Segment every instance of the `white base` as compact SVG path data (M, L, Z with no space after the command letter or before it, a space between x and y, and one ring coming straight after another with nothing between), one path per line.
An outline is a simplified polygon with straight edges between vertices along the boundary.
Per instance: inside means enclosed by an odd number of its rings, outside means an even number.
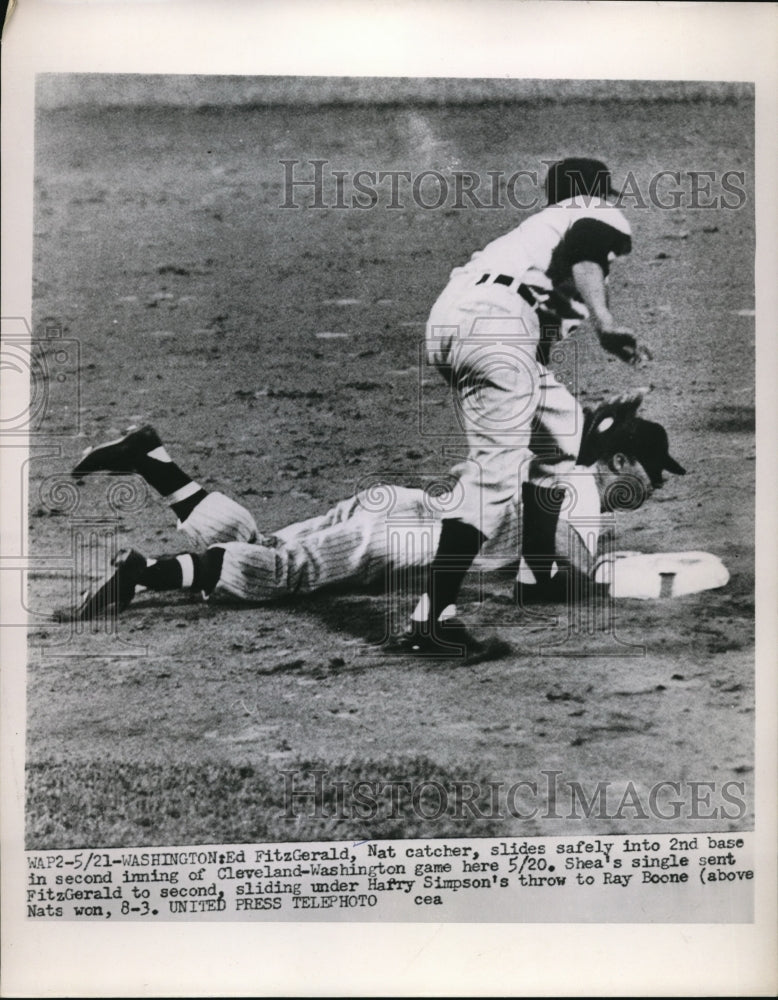
M661 553L615 552L612 558L602 560L596 569L595 580L599 583L610 583L610 594L616 598L656 599L662 597L676 597L722 587L728 583L730 574L719 558L707 552L689 551L690 552Z

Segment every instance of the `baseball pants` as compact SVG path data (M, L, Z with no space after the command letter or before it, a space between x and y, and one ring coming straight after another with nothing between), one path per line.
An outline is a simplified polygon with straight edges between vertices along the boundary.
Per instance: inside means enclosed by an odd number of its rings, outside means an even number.
M353 583L365 587L387 579L397 571L430 564L440 535L440 519L431 511L430 500L424 491L384 485L378 490L362 493L338 503L324 515L291 525L270 536L261 535L250 512L220 492L210 493L178 527L197 551L216 545L224 550L220 576L213 594L251 602L261 602L314 591L323 587Z
M579 451L582 416L578 402L537 357L540 330L537 312L514 291L499 285L476 285L472 274L463 272L453 278L431 310L427 326L427 356L452 387L456 414L467 441L467 459L456 468L465 500L455 516L479 529L488 539L503 520L505 506L520 494L521 484L534 475L564 475L573 468Z
M249 510L220 492L209 493L178 527L196 552L215 546L224 550L219 580L212 594L254 603L309 593L326 586L355 585L364 588L381 583L396 589L403 573L429 565L437 549L443 515L459 497L433 497L422 490L382 484L336 504L326 514L287 526L272 535L261 535ZM488 570L518 562L521 529L520 506L516 499L504 509L504 520L478 560L477 568ZM407 580L409 596L414 593L414 584Z

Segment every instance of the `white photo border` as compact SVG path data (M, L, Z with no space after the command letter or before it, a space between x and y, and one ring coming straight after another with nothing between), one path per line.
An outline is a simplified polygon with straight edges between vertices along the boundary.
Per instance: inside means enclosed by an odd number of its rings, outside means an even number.
M30 316L31 299L34 78L36 72L208 73L238 75L427 76L754 81L757 107L757 401L759 445L757 468L757 855L756 918L752 926L539 925L190 924L91 926L20 921L16 905L25 874L23 852L23 782L26 652L23 634L2 634L3 774L3 993L8 996L378 995L620 995L769 994L776 989L776 733L775 616L776 578L776 420L775 365L777 182L778 7L754 3L644 4L475 0L471 2L243 2L239 0L79 3L21 0L5 28L3 69L3 316Z

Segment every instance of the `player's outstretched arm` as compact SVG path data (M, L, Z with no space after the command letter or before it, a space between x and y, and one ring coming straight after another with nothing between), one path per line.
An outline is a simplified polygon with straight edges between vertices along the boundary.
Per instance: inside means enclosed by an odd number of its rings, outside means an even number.
M608 306L604 272L601 266L593 261L581 261L573 265L573 276L576 286L590 313L601 345L604 349L626 363L632 365L650 359L651 355L645 347L639 344L631 330L616 324Z

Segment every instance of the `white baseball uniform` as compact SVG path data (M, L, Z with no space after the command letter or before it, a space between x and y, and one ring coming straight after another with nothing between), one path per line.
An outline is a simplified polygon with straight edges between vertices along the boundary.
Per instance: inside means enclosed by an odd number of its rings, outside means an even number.
M352 584L361 588L392 580L401 572L429 565L437 548L442 519L461 498L458 494L436 498L423 490L382 484L336 504L325 515L288 526L271 535L261 535L250 512L223 494L210 492L178 527L197 551L216 544L224 550L220 576L213 594L255 603L314 591L327 586ZM566 492L559 520L579 542L559 553L561 559L581 559L576 554L581 548L593 558L596 554L602 526L599 495L592 468L575 467L566 478L553 481ZM514 502L502 506L502 519L473 566L476 572L519 565L523 509L514 496ZM530 568L523 564L518 578L524 583L534 582ZM532 516L531 511L524 511L524 519Z
M429 316L426 335L427 357L454 387L459 419L468 439L468 460L457 468L465 499L456 516L489 537L499 526L519 484L535 474L564 474L573 468L581 445L582 415L578 403L539 358L546 343L564 335L588 313L572 281L572 266L586 259L597 262L607 277L610 260L631 250L630 226L621 211L600 198L576 197L549 206L475 253L464 267L455 268Z

